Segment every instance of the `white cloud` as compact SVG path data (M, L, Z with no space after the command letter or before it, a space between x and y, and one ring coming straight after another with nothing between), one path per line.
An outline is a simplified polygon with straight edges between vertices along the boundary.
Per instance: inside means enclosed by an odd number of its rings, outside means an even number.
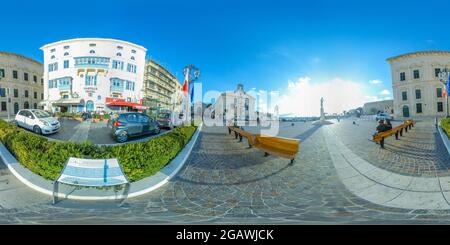
M364 87L362 83L344 80L337 78L327 82L321 83L312 83L310 77L302 77L295 81L288 81L287 89L285 93L280 93L278 100L279 114L292 114L304 116L316 116L320 115L320 100L322 96L324 99L324 108L326 113L341 113L342 111L363 106L365 102L375 101L379 98L375 96L367 96L364 92Z
M389 90L385 89L381 91L380 94L381 95L385 96L385 97L390 95L391 94Z
M372 84L377 85L383 83L381 80L376 79L368 81Z

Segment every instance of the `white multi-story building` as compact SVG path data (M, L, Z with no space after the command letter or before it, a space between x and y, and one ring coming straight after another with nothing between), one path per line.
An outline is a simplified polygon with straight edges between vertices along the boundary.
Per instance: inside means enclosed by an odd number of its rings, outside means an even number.
M142 93L144 76L146 48L129 42L113 39L91 38L79 38L61 41L45 45L41 49L44 53L44 96L45 108L52 111L71 112L110 110L129 110L142 109Z
M214 105L214 109L213 111L214 117L225 122L229 122L231 120L242 121L253 121L257 119L257 114L255 108L255 98L249 94L245 92L242 84L238 84L237 88L234 92L232 91L223 92L217 99Z
M0 94L0 117L14 119L15 114L21 109L41 109L40 103L44 96L43 91L43 65L39 62L24 56L7 52L0 52L0 86L2 90Z
M395 116L404 118L425 116L426 117L438 117L445 116L447 109L446 99L443 94L445 85L439 81L438 74L445 68L450 68L450 52L442 51L424 51L405 54L387 59L391 67L394 103L394 110Z

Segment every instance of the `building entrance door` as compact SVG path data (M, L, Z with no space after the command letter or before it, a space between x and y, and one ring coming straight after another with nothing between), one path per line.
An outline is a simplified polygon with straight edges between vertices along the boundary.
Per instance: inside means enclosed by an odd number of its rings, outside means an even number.
M404 107L403 105L403 117L408 118L410 116L409 111L409 107L405 105Z
M86 102L86 109L89 113L90 112L94 110L94 105L93 101L90 101L90 100Z

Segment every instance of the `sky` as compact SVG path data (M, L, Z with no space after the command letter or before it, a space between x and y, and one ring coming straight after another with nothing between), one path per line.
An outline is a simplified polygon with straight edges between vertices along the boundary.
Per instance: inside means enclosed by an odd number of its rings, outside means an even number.
M324 97L325 110L329 114L362 106L365 102L392 98L391 76L387 58L405 53L423 50L450 50L450 31L446 30L449 20L446 10L450 9L450 2L433 0L421 1L348 1L340 0L288 1L284 0L270 1L263 0L255 1L218 0L214 1L151 1L115 1L78 0L74 1L3 1L1 5L0 51L12 52L24 55L43 62L43 54L39 48L45 44L66 39L84 37L116 38L142 45L148 49L147 56L159 62L172 72L182 81L182 71L186 65L193 64L201 70L200 81L203 85L203 93L209 90L234 90L238 82L244 84L245 89L267 94L279 93L277 99L261 100L260 107L266 107L268 101L276 101L280 114L305 115L319 115L320 97Z

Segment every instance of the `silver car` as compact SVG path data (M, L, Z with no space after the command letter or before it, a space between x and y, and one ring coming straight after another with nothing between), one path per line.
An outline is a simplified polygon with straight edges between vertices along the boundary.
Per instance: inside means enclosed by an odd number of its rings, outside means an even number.
M15 122L17 126L27 129L31 130L37 134L50 134L55 133L59 131L61 127L60 123L57 119L53 117L47 112L42 110L34 109L24 109L19 111L15 117Z

